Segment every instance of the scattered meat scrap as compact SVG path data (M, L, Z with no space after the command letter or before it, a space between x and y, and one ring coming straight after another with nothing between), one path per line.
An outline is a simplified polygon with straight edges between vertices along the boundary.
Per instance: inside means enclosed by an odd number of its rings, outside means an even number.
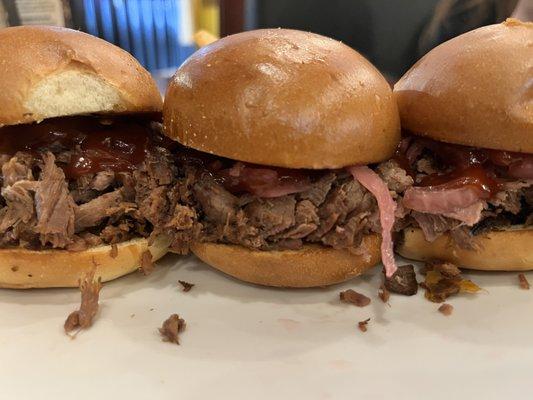
M94 278L96 268L80 281L81 301L80 308L69 315L64 324L64 329L67 334L77 329L73 336L75 336L80 330L89 328L92 324L94 318L98 310L99 293L102 286L100 277L96 281Z
M164 321L161 328L159 328L159 332L161 335L163 341L179 344L179 334L184 330L186 325L185 320L179 317L178 314L172 314L169 318Z
M178 282L181 284L183 292L188 292L196 285L185 281L179 280Z
M390 297L390 293L383 283L378 290L378 295L382 302L387 303L388 303Z
M152 260L152 255L150 251L151 250L145 250L141 255L140 266L140 270L145 276L149 275L153 272L154 268L154 264Z
M519 284L521 289L528 290L530 289L530 285L526 277L523 273L519 273L521 274L518 274Z
M452 313L454 309L455 308L451 305L447 303L443 303L438 309L439 312L446 316L450 316Z
M358 327L360 331L365 332L367 331L367 326L370 320L370 318L367 319L359 322L358 323Z
M109 252L111 258L116 258L118 255L118 247L116 243L115 243L111 245L111 247L110 254Z
M342 292L340 292L340 300L343 302L352 304L358 307L364 307L370 304L371 300L370 298L366 296L351 289Z
M471 281L462 277L459 269L451 263L432 262L425 265L425 281L420 285L426 289L425 297L432 302L441 303L450 296L459 293L477 293L482 289Z
M440 272L444 276L450 278L457 277L461 275L461 270L454 264L447 262L430 262L425 265L421 270L422 274L427 274L428 271L436 270Z
M418 290L418 283L416 279L416 274L413 265L409 264L410 265L405 265L399 266L396 272L389 278L385 277L384 284L385 288L391 292L409 296L415 295Z

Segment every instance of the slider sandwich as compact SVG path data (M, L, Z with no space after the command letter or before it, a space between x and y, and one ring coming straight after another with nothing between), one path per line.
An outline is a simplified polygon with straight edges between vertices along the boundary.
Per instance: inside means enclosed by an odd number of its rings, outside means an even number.
M169 215L157 224L160 230L173 238L173 247L183 253L189 246L201 260L230 275L245 281L269 286L298 287L322 286L344 281L369 269L382 259L389 276L395 271L391 237L396 205L387 185L373 169L374 165L391 157L400 139L399 114L388 83L375 67L357 52L338 41L311 33L282 29L266 29L241 33L221 39L200 49L177 70L166 92L163 114L164 134L180 144L174 149L180 175L175 187L167 192L167 199L179 197L180 207L168 207Z
M106 281L126 274L162 256L167 250L168 242L163 237L152 235L153 229L137 199L143 192L150 191L155 182L164 182L170 179L174 167L161 144L156 121L160 118L162 100L155 83L147 71L128 53L109 43L81 32L61 28L38 26L24 26L0 30L0 164L1 168L0 227L0 287L23 288L77 286L80 279L94 270L96 277Z
M438 259L447 260L470 268L484 270L533 270L533 23L510 19L501 24L483 27L457 37L436 47L412 67L394 87L405 135L393 166L387 173L392 177L407 171L412 183L402 194L400 204L404 217L397 224L398 229L403 229L403 240L398 241L398 252L405 257L420 260Z

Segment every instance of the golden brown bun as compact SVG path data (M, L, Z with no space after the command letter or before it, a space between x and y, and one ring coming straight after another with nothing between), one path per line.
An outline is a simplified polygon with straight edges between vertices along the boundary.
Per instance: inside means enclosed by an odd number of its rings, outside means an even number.
M199 50L178 69L167 90L164 107L164 122L167 135L183 144L198 150L238 160L260 164L293 168L338 168L354 164L364 164L381 161L391 156L399 140L399 115L389 85L375 67L357 52L340 42L311 33L282 29L266 29L241 33L223 38Z
M399 254L406 258L423 261L434 260L442 260L451 262L471 269L482 270L512 271L527 270L533 270L533 229L516 229L491 232L474 238L474 242L479 246L479 250L465 250L457 246L452 238L448 235L443 235L433 242L426 242L421 229L409 228L404 231L404 239L396 249Z
M303 288L329 285L342 282L359 275L379 263L381 258L380 247L381 239L376 235L369 235L364 237L360 249L361 255L347 250L339 250L319 245L306 245L300 250L266 251L251 250L240 246L208 243L198 243L193 246L193 253L206 263L225 273L243 281L266 286Z
M115 258L111 257L111 246L105 245L78 252L73 252L62 250L33 251L24 249L0 249L0 288L26 289L31 288L77 287L80 280L97 265L95 277L101 277L103 282L115 279L138 269L142 253L147 250L151 252L153 262L168 253L169 240L161 235L150 247L146 239L140 238L117 244L118 253Z
M533 153L533 24L510 19L503 23L480 28L457 37L436 47L413 66L393 88L398 101L403 128L424 136L445 142L503 150Z
M39 121L51 117L95 113L117 113L160 112L162 107L162 100L156 84L148 72L127 52L105 41L81 32L63 28L39 26L24 26L8 28L0 30L0 126Z

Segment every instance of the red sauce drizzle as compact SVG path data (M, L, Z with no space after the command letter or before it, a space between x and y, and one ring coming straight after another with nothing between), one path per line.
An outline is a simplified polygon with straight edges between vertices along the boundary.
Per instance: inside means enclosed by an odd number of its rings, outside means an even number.
M296 170L273 167L264 167L252 164L238 163L232 168L219 170L215 174L227 190L233 193L238 193L247 192L257 194L264 190L271 188L294 187L300 187L300 185L305 185L309 183L309 174L302 170Z
M439 142L424 138L415 138L411 136L404 139L394 158L408 173L412 173L412 166L406 155L409 145L415 141L424 148L430 150L441 164L450 170L445 173L438 173L427 176L421 180L420 186L427 187L438 187L442 189L450 189L468 186L472 187L479 191L481 198L488 199L502 189L503 184L508 178L508 167L532 156L527 154L476 148Z
M501 184L497 181L495 177L491 177L483 167L479 165L475 165L462 169L456 169L446 174L433 174L425 177L420 181L420 186L425 187L437 187L444 189L452 189L464 187L471 187L477 190L481 198L487 199L500 190Z
M311 178L319 175L321 171L302 169L291 169L269 166L265 166L244 162L237 161L205 153L188 148L181 147L178 155L182 161L199 165L206 169L225 189L234 194L240 194L246 192L260 196L265 190L285 188L289 186L302 187L310 182Z
M94 173L106 170L118 172L134 170L135 166L143 162L148 148L152 140L151 130L145 121L128 118L117 118L109 119L84 116L82 117L68 117L49 119L37 124L29 124L4 127L0 129L0 152L11 154L21 151L37 153L48 150L58 151L65 150L72 150L72 155L70 160L67 164L62 166L68 178L76 178L88 173Z

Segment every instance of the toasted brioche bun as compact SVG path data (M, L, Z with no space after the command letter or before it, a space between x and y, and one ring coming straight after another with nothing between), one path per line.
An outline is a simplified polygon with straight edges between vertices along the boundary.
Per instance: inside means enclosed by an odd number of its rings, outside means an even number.
M442 260L451 262L467 268L478 270L507 271L533 270L533 229L524 228L489 232L488 234L478 236L473 239L479 250L466 250L459 247L449 235L442 235L433 242L426 241L421 230L416 228L409 228L404 231L404 237L395 251L404 257L411 259L423 261L436 260Z
M0 249L0 287L17 289L67 287L77 287L80 280L96 266L95 278L100 277L103 282L112 280L137 270L140 266L141 255L148 249L152 255L152 261L156 261L167 253L169 244L169 239L161 235L150 246L147 239L139 238L117 244L117 255L113 258L111 254L112 246L108 245L95 247L84 251L74 252L63 250L55 250L33 251L19 248L7 249Z
M374 66L358 53L340 42L311 33L282 29L266 29L241 33L223 38L199 50L180 67L171 81L166 94L163 114L165 134L186 146L223 157L259 164L291 168L338 168L354 164L364 164L381 161L391 156L399 140L400 131L397 107L387 82Z
M53 117L93 113L124 113L161 112L162 100L156 84L148 72L127 52L103 40L81 32L63 28L43 26L24 26L0 29L0 126L33 122Z
M442 44L432 50L412 67L393 88L397 99L403 128L420 135L451 143L503 150L533 153L533 24L510 19L501 24L483 27L464 34Z
M196 243L192 248L193 253L204 262L229 275L243 281L266 286L303 288L329 285L345 281L361 274L377 264L381 258L380 248L381 240L378 235L367 235L358 249L361 253L345 250L339 250L319 245L306 245L300 250L266 251L251 250L241 246L209 243Z

